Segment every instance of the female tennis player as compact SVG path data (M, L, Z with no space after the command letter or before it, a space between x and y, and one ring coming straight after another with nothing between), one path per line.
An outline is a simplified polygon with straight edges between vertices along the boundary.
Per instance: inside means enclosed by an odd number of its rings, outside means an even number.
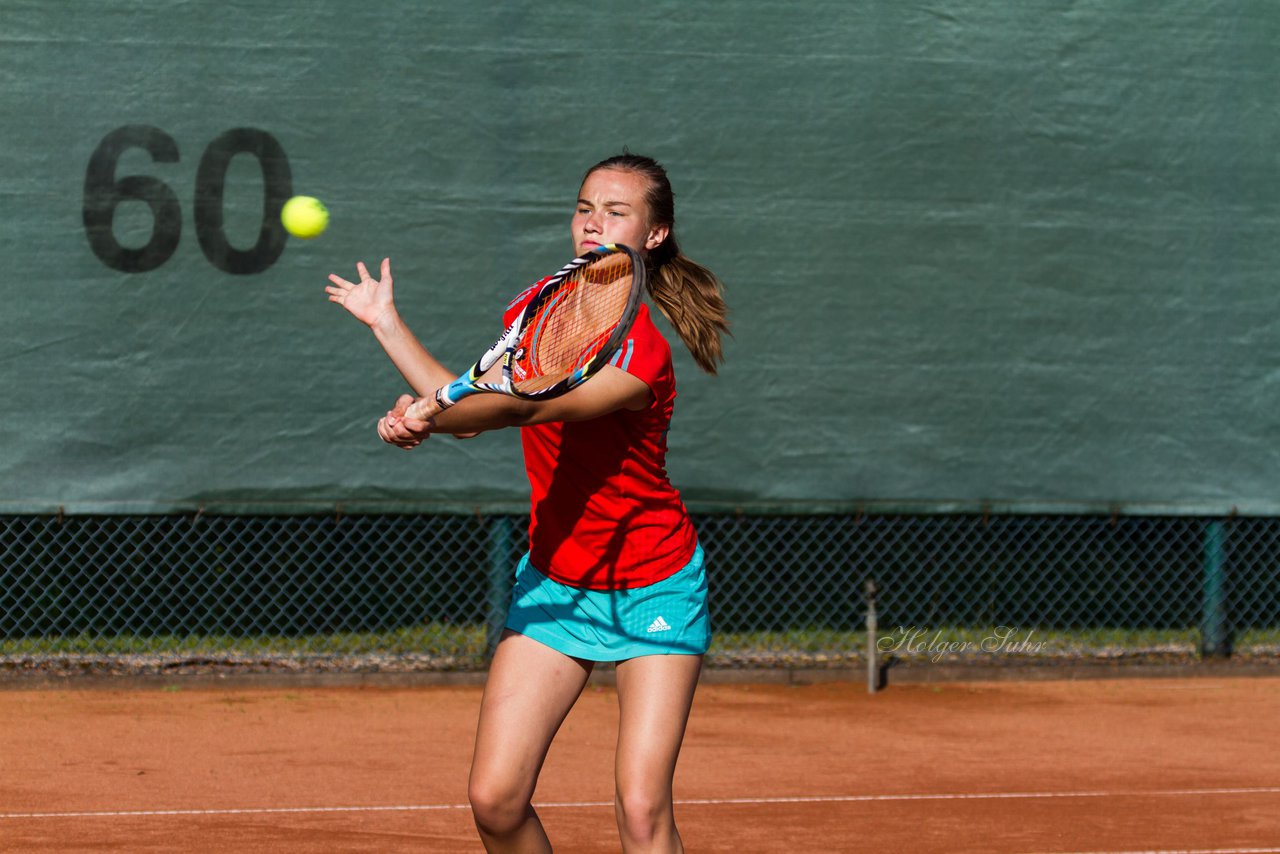
M550 851L550 843L530 800L553 737L585 685L595 662L615 661L620 720L615 769L617 822L625 852L683 852L674 817L672 791L674 772L710 631L703 554L684 505L665 474L666 436L673 410L675 383L670 348L643 304L620 351L600 373L562 396L546 401L522 400L502 394L477 394L439 412L434 393L457 376L442 366L410 332L394 309L389 261L375 280L360 263L358 284L331 275L330 298L369 326L419 398L414 412L435 413L424 419L405 417L414 397L403 395L377 426L383 440L410 449L437 432L465 436L518 425L532 494L530 549L518 564L509 613L489 671L481 708L468 794L479 833L488 851ZM582 181L570 230L576 255L600 245L621 242L643 253L649 296L672 324L700 367L715 374L727 325L721 284L711 272L684 256L676 242L673 193L665 170L651 158L626 153L593 165ZM533 286L508 306L502 325L507 325L538 290Z

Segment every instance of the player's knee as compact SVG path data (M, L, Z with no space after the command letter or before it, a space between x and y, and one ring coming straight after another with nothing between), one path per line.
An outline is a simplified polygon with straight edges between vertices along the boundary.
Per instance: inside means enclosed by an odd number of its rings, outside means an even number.
M653 840L667 830L673 821L671 800L669 795L655 794L651 789L637 788L620 788L616 793L621 829L628 839L639 842Z
M478 827L487 833L499 836L512 832L521 826L526 819L530 810L530 803L519 790L497 781L488 781L481 779L472 779L468 789L468 797L474 819Z

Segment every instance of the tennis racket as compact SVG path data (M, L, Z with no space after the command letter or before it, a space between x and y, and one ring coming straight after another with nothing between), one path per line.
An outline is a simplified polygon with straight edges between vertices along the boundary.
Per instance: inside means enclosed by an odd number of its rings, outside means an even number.
M468 372L436 392L435 399L442 411L471 395L485 392L506 394L527 400L545 400L560 396L587 381L604 367L620 348L636 316L645 282L645 263L633 249L621 244L602 245L566 264L541 287L490 349L486 351ZM497 382L481 382L479 378L501 359L502 373Z

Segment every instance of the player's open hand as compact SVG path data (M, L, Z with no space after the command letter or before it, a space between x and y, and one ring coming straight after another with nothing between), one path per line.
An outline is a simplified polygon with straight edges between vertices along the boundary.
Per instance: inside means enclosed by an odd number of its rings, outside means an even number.
M324 288L331 301L341 305L360 321L373 328L394 318L393 285L389 258L384 258L381 263L380 278L374 279L363 262L358 262L356 266L360 281L354 283L331 273L328 278L332 284Z
M415 400L409 395L402 395L396 402L393 408L378 423L378 434L386 442L408 450L416 447L429 437L434 424L429 418L412 418L407 416L406 411Z

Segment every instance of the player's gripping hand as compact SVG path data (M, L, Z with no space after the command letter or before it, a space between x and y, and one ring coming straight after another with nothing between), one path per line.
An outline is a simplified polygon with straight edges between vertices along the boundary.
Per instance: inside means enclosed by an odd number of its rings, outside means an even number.
M434 424L432 420L407 417L406 412L415 399L407 394L399 397L394 406L378 423L378 435L386 442L408 450L415 448L429 437Z

